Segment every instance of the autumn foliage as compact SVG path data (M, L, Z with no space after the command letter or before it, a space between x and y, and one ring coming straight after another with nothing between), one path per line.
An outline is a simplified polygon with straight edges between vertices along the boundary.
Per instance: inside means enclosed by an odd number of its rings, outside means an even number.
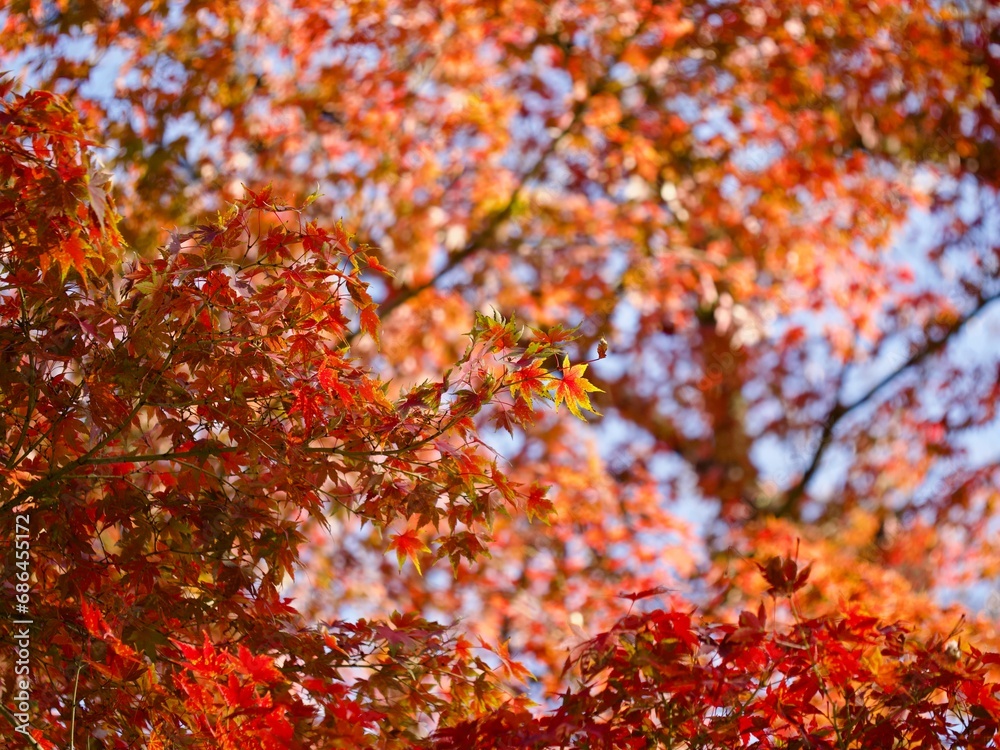
M1000 736L1000 653L995 435L998 359L982 342L996 323L1000 105L1000 19L988 3L606 2L121 3L16 3L1 12L0 153L0 507L10 552L4 559L0 726L11 748L180 748L992 748ZM31 620L29 722L15 703L19 617Z

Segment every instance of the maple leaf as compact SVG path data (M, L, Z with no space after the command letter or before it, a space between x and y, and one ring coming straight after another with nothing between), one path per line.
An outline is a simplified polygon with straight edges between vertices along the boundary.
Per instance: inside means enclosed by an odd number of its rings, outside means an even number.
M513 374L509 388L511 395L524 401L529 408L533 408L533 395L548 396L547 383L553 379L543 367L541 360L535 360L528 365L519 369Z
M564 401L572 414L580 419L585 420L581 410L587 410L599 416L601 415L592 407L588 393L595 392L603 392L582 376L587 368L586 364L570 366L568 356L563 360L562 377L556 385L554 397L556 408Z
M411 560L418 573L422 575L419 557L419 553L432 551L418 535L416 529L411 529L399 534L394 534L388 548L391 550L395 550L400 569L407 558Z
M566 329L560 323L545 331L534 329L532 331L537 341L543 344L557 344L569 341L573 339L576 329Z
M491 466L489 472L490 478L505 500L509 502L513 502L517 494L515 484L509 482L504 474L498 468L495 462Z
M528 493L525 503L526 514L529 520L538 519L547 524L549 523L548 518L555 511L551 500L547 496L547 492L551 488L534 483L531 487Z
M232 657L242 670L246 672L255 683L266 684L281 681L282 673L275 668L273 659L265 655L253 655L245 646L239 645L238 655Z
M158 726L154 726L151 731L147 745L147 750L166 750L166 745Z
M514 427L516 423L515 417L512 409L502 404L497 404L494 413L491 418L493 425L499 429L504 429L512 438L514 435Z
M355 396L351 390L341 382L336 371L328 367L325 361L321 366L317 374L317 379L321 387L330 394L339 397L343 404L352 404L355 400Z
M84 625L92 637L103 639L111 630L97 606L84 599L80 603L81 614L83 619Z
M672 590L664 586L658 586L653 588L647 589L637 592L619 592L617 597L627 599L633 602L643 599L668 593Z
M29 472L21 470L11 470L0 467L0 477L5 477L15 489L22 490L30 485L37 477Z
M381 273L388 276L392 276L393 272L388 268L381 264L375 257L369 255L365 257L368 267Z
M318 394L308 385L300 385L295 388L295 399L288 412L289 416L296 413L301 413L304 421L306 433L310 433L314 421L324 421L324 416L322 410L322 401Z
M795 560L773 556L766 564L756 563L757 567L771 587L770 591L785 595L789 595L801 589L806 583L811 571L812 563L800 571Z
M82 281L86 284L87 276L86 272L87 264L86 252L79 236L74 233L63 242L56 255L64 279L71 268L77 271Z
M378 315L374 303L364 307L360 311L360 326L378 345L379 339L380 324Z
M511 657L509 651L509 640L499 643L496 647L492 647L481 637L479 637L480 645L493 653L500 659L502 671L511 679L521 682L525 682L530 679L534 679L532 673L518 661Z

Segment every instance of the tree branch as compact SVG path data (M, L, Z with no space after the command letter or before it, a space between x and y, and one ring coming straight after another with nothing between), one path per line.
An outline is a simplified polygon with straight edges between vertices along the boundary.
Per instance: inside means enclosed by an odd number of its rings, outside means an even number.
M120 425L113 429L82 455L46 476L39 479L29 485L14 497L3 504L1 509L6 512L31 498L35 497L47 487L70 474L82 466L89 464L106 445L115 439L130 426L133 420L145 405L148 399L169 368L189 328L198 316L194 316L191 321L183 328L165 357L161 367L155 371L151 370L149 374L151 381L137 399L130 412Z
M379 306L379 314L384 319L396 309L423 292L437 285L444 276L462 262L482 249L494 236L497 229L512 213L520 196L528 183L541 173L547 161L566 137L571 133L583 116L591 99L605 88L611 79L610 72L617 60L617 53L602 75L588 89L586 96L574 104L570 121L548 144L529 169L520 176L517 184L503 208L491 215L484 226L469 239L465 246L449 255L444 265L430 279L417 285L401 287ZM644 30L645 24L644 19L629 37L623 41L622 49ZM347 338L349 343L361 333L359 329L350 333Z
M379 314L384 319L395 310L423 292L437 285L443 277L466 259L480 250L494 235L499 226L511 215L521 194L529 181L538 176L547 160L580 119L585 108L578 103L571 122L553 139L539 156L529 170L522 174L504 207L490 216L486 224L460 249L450 254L441 269L425 282L400 288L379 306ZM359 328L348 335L348 341L352 341L361 333Z
M778 517L789 515L804 495L808 485L819 469L825 454L832 442L834 431L843 418L871 400L905 373L945 347L952 338L989 305L1000 298L1000 293L987 296L980 295L974 308L967 314L947 327L938 338L927 342L896 369L889 373L860 397L847 405L839 398L823 421L819 441L807 467L797 482L785 492L778 507L768 512ZM762 511L767 509L757 508Z

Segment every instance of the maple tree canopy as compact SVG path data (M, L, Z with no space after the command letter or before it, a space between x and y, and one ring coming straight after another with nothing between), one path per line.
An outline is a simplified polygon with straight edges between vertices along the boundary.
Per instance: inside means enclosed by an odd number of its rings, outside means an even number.
M995 748L1000 738L1000 558L996 456L998 244L1000 17L990 3L636 1L141 2L12 2L0 12L0 188L0 506L4 535L0 717L5 747L284 750L288 748Z

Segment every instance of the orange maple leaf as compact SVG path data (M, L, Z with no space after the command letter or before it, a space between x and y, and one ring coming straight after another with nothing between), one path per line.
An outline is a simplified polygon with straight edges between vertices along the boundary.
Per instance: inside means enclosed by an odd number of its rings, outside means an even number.
M317 379L321 387L330 394L334 394L339 397L343 404L348 405L355 403L355 394L341 382L336 371L327 367L325 362L321 365L317 375Z
M537 518L548 525L548 516L555 512L552 501L547 496L547 492L549 488L536 483L532 485L526 499L526 513L529 521L535 518Z
M411 560L418 573L422 575L419 557L419 552L429 552L431 551L424 541L418 537L416 529L412 529L400 534L394 535L389 545L389 550L395 550L400 569L407 558Z
M360 323L362 330L366 332L378 345L379 341L379 330L380 324L375 305L372 304L365 307L360 310Z
M70 268L75 269L85 284L87 279L87 260L85 248L78 234L73 234L64 240L54 253L64 280Z
M512 658L509 652L509 640L501 642L494 647L490 645L480 636L479 640L482 647L490 651L499 658L501 671L506 674L508 678L521 682L525 682L529 679L534 679L534 675L518 661Z
M546 381L550 379L547 372L541 365L541 360L536 360L529 365L518 370L515 374L509 388L511 395L524 401L529 407L533 408L532 395L547 396L547 388Z
M572 414L581 419L585 419L580 409L584 409L600 416L599 412L594 409L587 394L591 392L604 392L582 376L588 365L582 364L570 367L569 358L565 357L563 363L563 371L562 378L556 387L554 398L556 408L564 401Z

